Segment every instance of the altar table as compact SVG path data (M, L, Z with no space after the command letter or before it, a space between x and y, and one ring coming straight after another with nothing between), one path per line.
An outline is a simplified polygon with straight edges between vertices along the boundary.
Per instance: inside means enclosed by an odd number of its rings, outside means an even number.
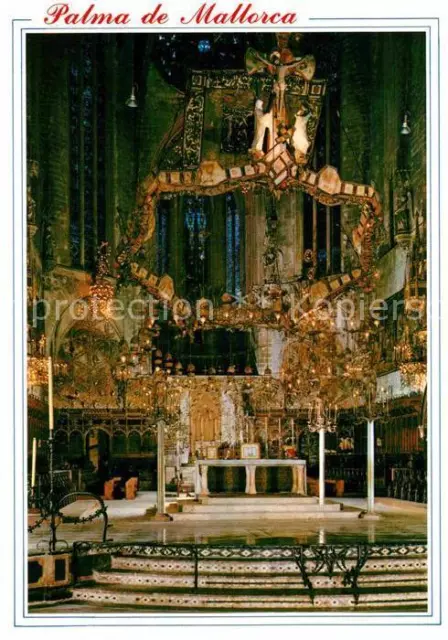
M292 493L305 496L307 493L306 470L306 461L295 459L234 459L228 460L222 459L208 460L196 460L195 465L195 492L197 496L205 496L209 495L208 482L208 468L212 466L215 467L237 467L244 466L246 471L246 483L245 494L256 495L256 467L273 467L286 466L291 467L293 481L291 491Z

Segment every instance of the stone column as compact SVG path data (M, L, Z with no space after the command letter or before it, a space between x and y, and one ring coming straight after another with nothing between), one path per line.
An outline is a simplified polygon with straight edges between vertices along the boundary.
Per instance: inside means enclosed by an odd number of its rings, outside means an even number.
M323 506L325 502L325 429L320 429L319 432L319 505Z
M298 493L305 496L307 495L307 482L306 465L301 465L298 469Z
M292 468L293 483L291 492L298 495L306 495L306 486L305 467L302 465L293 465Z
M291 467L292 475L292 484L291 493L296 494L298 493L298 472L297 474L298 469L295 465Z
M374 420L368 420L367 423L367 513L374 513L374 474L375 452Z
M201 465L200 467L201 483L201 496L208 496L209 494L208 483L208 465Z
M282 250L282 256L281 261L284 277L288 279L300 276L302 271L303 241L303 194L299 191L295 189L283 194L277 204L277 209L279 216L279 238Z
M201 479L199 466L197 462L195 464L194 480L195 488L195 494L196 498L200 495L201 491Z
M245 489L246 494L255 495L256 493L256 482L255 478L256 472L256 465L245 465L246 473L246 491Z
M245 260L246 292L249 292L253 286L262 284L264 279L264 271L262 258L264 249L265 228L266 226L265 214L266 200L265 193L255 193L251 191L245 195L245 243L246 253Z
M159 420L157 424L157 493L156 514L155 519L164 521L172 519L165 512L165 423L163 420Z

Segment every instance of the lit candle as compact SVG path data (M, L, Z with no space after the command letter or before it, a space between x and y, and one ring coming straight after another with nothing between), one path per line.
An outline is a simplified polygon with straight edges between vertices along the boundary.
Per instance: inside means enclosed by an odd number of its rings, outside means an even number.
M48 359L48 400L49 422L49 429L52 434L54 426L53 403L53 376L52 363L52 359L50 356Z
M32 449L32 460L31 481L31 488L35 489L34 488L35 486L36 472L36 468L37 446L37 442L36 438L33 438Z

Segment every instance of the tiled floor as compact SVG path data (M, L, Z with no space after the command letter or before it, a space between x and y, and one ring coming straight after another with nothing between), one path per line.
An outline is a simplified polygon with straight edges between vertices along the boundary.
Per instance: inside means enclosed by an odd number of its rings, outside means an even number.
M134 542L140 541L212 543L267 544L381 542L404 540L424 540L427 536L426 507L384 499L378 499L377 510L381 517L377 520L360 519L323 521L264 521L257 519L239 522L235 521L215 523L210 521L194 523L155 523L142 514L152 505L152 496L148 494L146 503L142 498L134 503L116 502L109 509L111 527L108 536L111 540ZM88 524L78 525L61 524L57 532L58 540L63 540L70 544L77 540L100 540L102 522L96 521ZM33 552L43 549L43 541L48 539L48 527L44 525L29 536L29 550ZM343 499L347 506L363 507L365 502L360 499Z

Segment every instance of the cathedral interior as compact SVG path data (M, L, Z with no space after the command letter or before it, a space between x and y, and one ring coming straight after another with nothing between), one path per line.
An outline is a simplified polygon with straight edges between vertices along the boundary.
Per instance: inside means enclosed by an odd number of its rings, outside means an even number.
M194 526L223 530L243 520L245 543L256 563L257 536L250 522L266 519L298 543L294 525L314 531L317 522L343 522L349 542L363 540L382 520L388 523L388 554L405 535L391 520L395 508L426 516L427 493L426 150L426 35L416 32L322 33L31 34L26 42L27 228L28 521L30 542L48 528L50 554L31 553L29 594L62 590L94 607L107 607L105 588L117 583L113 569L128 570L125 560L143 556L146 563L163 530L176 542L197 541ZM226 610L258 608L325 609L332 598L341 608L387 607L373 598L385 585L369 590L359 577L372 560L360 555L353 570L349 547L338 569L343 577L322 595L313 581L326 562L297 561L303 583L278 587L274 573L259 584L270 591L264 605L253 603L260 585L254 581L249 596L238 582L233 593L222 575L223 600L214 605L197 560L206 549L224 563L205 533L196 547L194 582L179 595L181 582L147 573L145 608L193 607ZM102 558L114 534L113 513L138 503L144 510L146 551L111 551L111 573L101 581L93 558ZM425 576L417 566L427 549L410 535L402 568L406 586L392 573L388 607L426 610ZM93 571L102 586L79 587L56 540L66 526L75 540L93 539L87 528L104 519L103 541L85 553L77 546L78 577ZM117 596L121 606L137 606L134 588ZM271 564L287 563L285 547L273 546ZM230 556L231 572L245 579L240 556ZM122 543L132 542L132 518L122 533ZM325 530L319 530L318 543L330 553ZM300 554L323 554L316 544ZM166 599L170 588L177 594L176 606Z

